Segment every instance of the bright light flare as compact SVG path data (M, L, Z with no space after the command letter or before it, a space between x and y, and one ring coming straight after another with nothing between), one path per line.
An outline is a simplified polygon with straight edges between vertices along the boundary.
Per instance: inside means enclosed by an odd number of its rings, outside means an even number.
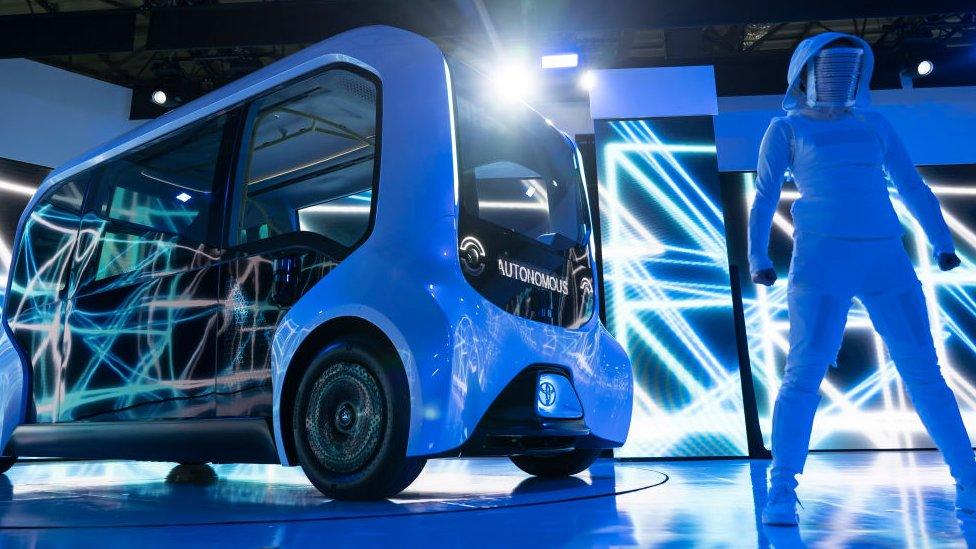
M508 101L519 100L524 100L532 96L538 88L536 73L522 64L510 63L499 67L491 76L491 82L493 90L498 97Z
M581 76L579 82L580 87L588 92L593 90L597 83L596 75L591 71L585 71Z

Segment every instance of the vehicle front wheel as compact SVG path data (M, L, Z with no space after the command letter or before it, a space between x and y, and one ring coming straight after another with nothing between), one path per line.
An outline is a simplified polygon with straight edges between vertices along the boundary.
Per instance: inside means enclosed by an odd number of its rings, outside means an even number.
M395 355L381 352L369 343L356 338L348 338L334 342L321 351L307 368L299 385L293 407L292 428L298 461L313 485L330 498L359 500L388 498L400 492L415 480L424 467L426 460L405 457L409 429L410 407L406 376L401 363Z
M510 457L511 461L520 469L529 474L540 477L564 477L574 475L583 471L590 467L600 455L601 449L577 449L570 452L549 456L518 455Z

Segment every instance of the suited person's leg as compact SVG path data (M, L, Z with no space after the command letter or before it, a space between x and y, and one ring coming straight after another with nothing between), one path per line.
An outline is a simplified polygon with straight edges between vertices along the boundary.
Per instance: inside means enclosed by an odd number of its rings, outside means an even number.
M828 367L835 359L841 343L851 302L849 298L823 294L814 289L802 288L791 288L789 294L790 336L790 349L782 384L774 405L772 436L772 476L795 485L794 475L802 473L808 451L814 417L820 401L819 388Z
M924 296L917 282L908 287L887 293L861 296L862 300L869 312L872 322L884 341L917 412L931 437L943 455L953 477L961 484L976 483L976 459L954 395L948 386L941 372L933 342Z

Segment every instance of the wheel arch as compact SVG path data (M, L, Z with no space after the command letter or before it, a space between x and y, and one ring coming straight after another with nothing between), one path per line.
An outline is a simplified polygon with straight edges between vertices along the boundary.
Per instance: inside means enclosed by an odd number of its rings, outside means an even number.
M281 448L278 453L286 459L283 463L292 464L296 463L296 450L291 436L293 417L293 406L296 392L306 368L316 354L332 342L340 338L353 335L366 338L375 343L379 351L391 359L396 359L398 366L405 369L403 361L399 354L395 345L387 334L375 324L361 317L344 316L330 319L318 326L303 339L289 361L281 385L280 396L277 405L279 410L277 426L280 434Z

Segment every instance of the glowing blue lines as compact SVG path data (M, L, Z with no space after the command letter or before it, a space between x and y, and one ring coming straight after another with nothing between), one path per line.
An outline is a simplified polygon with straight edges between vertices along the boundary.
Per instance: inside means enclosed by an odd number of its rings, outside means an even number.
M598 121L598 139L601 171L600 206L602 218L603 254L608 324L630 355L635 367L635 408L628 442L619 455L632 456L742 455L747 451L735 341L723 214L719 204L715 144L701 144L701 140L713 138L709 118L653 121ZM697 143L669 143L658 137L659 130L667 130L670 123L695 124Z

